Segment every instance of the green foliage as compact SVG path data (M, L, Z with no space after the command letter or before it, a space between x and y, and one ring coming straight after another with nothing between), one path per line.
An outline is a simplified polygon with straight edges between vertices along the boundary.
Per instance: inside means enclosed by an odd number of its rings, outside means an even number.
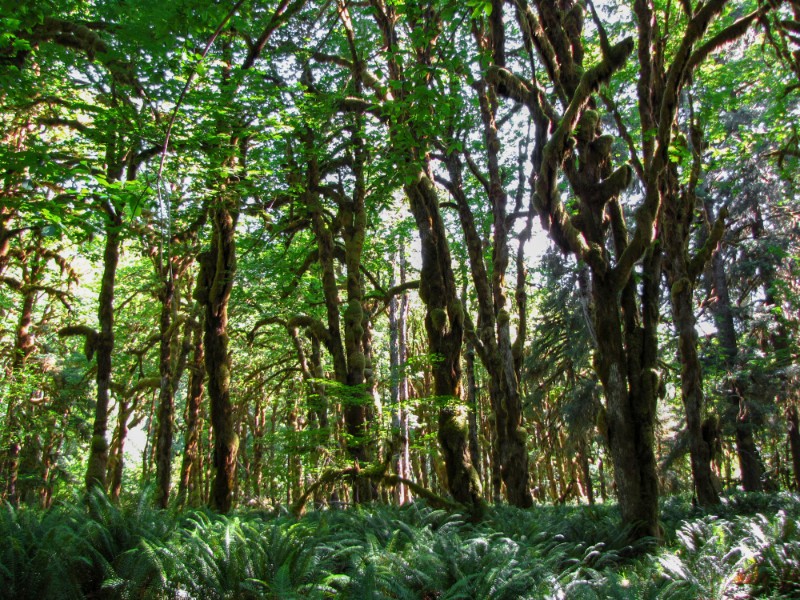
M300 520L245 511L226 517L203 511L176 513L152 510L145 499L135 505L116 507L98 493L80 502L61 504L48 511L5 507L0 516L0 587L12 598L162 598L509 598L713 598L797 595L800 570L800 545L797 533L800 504L797 497L769 495L734 496L726 499L717 515L698 515L686 499L674 499L664 507L666 544L655 549L646 540L633 547L627 543L627 531L618 527L615 507L537 507L527 511L506 507L491 508L482 522L469 524L458 514L431 509L420 503L399 507L377 506L341 511L312 512Z

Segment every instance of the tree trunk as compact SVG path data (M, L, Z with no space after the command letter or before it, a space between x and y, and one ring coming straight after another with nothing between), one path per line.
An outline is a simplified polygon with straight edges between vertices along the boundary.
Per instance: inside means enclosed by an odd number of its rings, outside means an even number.
M702 370L697 351L697 338L695 323L693 292L694 288L686 277L676 279L672 285L671 294L674 321L679 339L679 353L681 365L681 391L689 438L690 458L695 491L698 503L702 506L712 506L719 503L719 497L712 480L711 471L712 450L703 438L702 429L704 400L702 386Z
M407 409L408 394L407 357L408 352L407 343L408 293L403 293L399 299L395 295L390 299L389 314L390 338L390 370L391 376L392 432L393 463L395 471L401 479L411 480L410 455ZM398 504L402 505L412 500L411 491L404 483L399 483L395 488L396 500ZM405 248L402 241L397 253L400 282L401 286L406 283L405 270ZM394 270L393 270L390 287L395 287Z
M473 344L467 340L464 354L467 386L466 393L466 402L469 413L469 445L471 460L479 476L482 477L481 468L481 461L477 419L478 411L478 399L475 369L475 350Z
M455 500L473 509L477 509L482 505L480 479L472 463L469 448L468 414L461 400L461 371L460 358L463 333L463 308L457 296L444 224L439 213L437 194L426 172L420 171L414 183L406 186L406 191L421 240L422 258L420 297L426 308L425 324L431 354L435 357L433 366L434 394L439 405L438 436L444 457L448 488Z
M604 462L603 458L598 459L598 475L600 487L600 496L604 504L608 498L606 484Z
M341 222L346 272L346 304L342 316L334 260L335 240L333 227L328 225L318 191L322 187L314 132L306 129L304 139L307 165L304 198L318 246L318 258L322 273L322 282L327 318L327 334L326 346L331 354L337 382L344 385L345 395L341 398L347 435L346 448L349 457L356 465L367 465L372 457L367 430L370 415L370 399L367 387L367 349L365 345L368 341L363 303L363 287L360 270L366 229L364 167L365 153L357 122L352 137L352 146L355 156L353 167L355 183L351 198L342 194L334 196L339 206L337 222ZM355 478L354 502L367 502L374 499L376 492L369 478ZM340 324L343 316L343 334Z
M5 499L13 506L19 506L19 498L18 481L20 465L20 456L22 449L21 419L18 413L24 405L19 401L27 393L23 384L25 375L23 371L28 358L34 349L34 342L30 329L33 317L33 311L36 295L35 291L31 290L24 293L16 332L11 365L7 374L19 387L7 398L8 402L4 436L8 440L5 444L7 448L2 472L6 481L4 492Z
M589 452L590 444L584 441L582 441L578 450L578 455L577 457L580 464L584 492L590 506L595 504L595 499L591 474L590 467Z
M214 442L212 464L214 471L214 480L210 495L210 506L222 513L229 512L233 504L234 481L239 441L235 431L232 403L230 397L231 357L229 352L228 323L228 307L236 266L234 234L238 215L232 200L220 197L216 206L212 208L212 238L209 250L198 257L201 267L196 298L204 307L204 352L205 366L208 377L208 391Z
M631 321L625 325L626 338L623 342L623 325L618 304L612 300L616 294L616 286L605 278L594 275L593 288L595 325L598 341L595 365L603 385L606 402L609 447L614 467L614 478L623 522L632 525L634 537L660 537L658 521L658 482L654 449L654 434L657 382L657 375L654 369L656 356L648 336L655 338L658 298L649 298L649 319L644 309L646 323L637 327L635 313L631 314L632 280L623 291L623 297L628 296L625 318ZM652 257L645 261L645 290L651 293L657 289L660 269L655 269Z
M173 303L175 295L175 278L172 268L168 265L164 287L160 295L161 304L160 327L160 346L159 367L160 381L158 407L158 422L156 436L156 504L161 508L167 508L170 494L172 457L172 448L174 421L174 397L171 350L172 346Z
M510 316L506 309L505 274L509 263L508 232L506 221L506 196L502 189L496 152L490 152L490 200L493 216L493 246L491 279L483 257L483 247L468 200L463 190L461 162L454 153L447 158L448 171L451 179L449 188L457 203L461 223L467 245L472 277L477 295L479 320L473 344L476 348L489 376L489 391L494 429L492 453L497 460L497 474L505 485L506 493L509 503L523 508L531 506L532 500L529 487L528 458L526 446L526 433L522 425L522 415L517 366L510 334ZM481 98L487 144L499 151L499 143L494 122L494 113L488 107L490 101L486 92ZM498 482L495 478L493 488L495 496L499 496Z
M734 414L735 441L744 491L762 491L763 464L754 439L752 417L746 398L740 392L739 387L732 374L738 359L738 342L724 264L722 256L718 252L713 255L711 263L711 272L715 301L712 305L714 317L723 358L723 367L729 372L726 397L732 414ZM709 202L705 208L710 221L713 212Z
M194 505L198 497L196 484L200 466L198 461L201 426L200 418L203 393L203 384L205 376L203 342L203 328L201 324L197 324L194 328L192 342L192 359L189 369L189 381L186 405L186 426L184 442L184 449L179 480L178 505L183 506L188 503Z
M109 493L111 500L115 502L119 500L122 488L122 481L124 466L124 447L128 431L128 420L131 412L126 401L121 400L118 407L116 440L112 447L113 452L109 460L109 470L110 474Z
M793 486L796 491L800 489L800 420L798 417L798 411L796 406L792 404L787 409L786 414L788 425L787 435L788 439L793 471Z
M112 357L114 346L114 299L115 285L121 239L122 217L109 203L106 207L106 236L104 252L104 269L100 288L98 314L99 330L96 342L97 369L96 378L97 395L91 441L85 480L87 490L97 487L105 491L108 456L108 442L106 438L108 426L108 419L112 365Z

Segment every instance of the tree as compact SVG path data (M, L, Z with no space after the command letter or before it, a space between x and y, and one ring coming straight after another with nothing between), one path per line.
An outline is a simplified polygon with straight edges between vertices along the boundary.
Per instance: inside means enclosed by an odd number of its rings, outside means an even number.
M716 49L742 34L762 12L756 11L706 36L710 24L721 15L727 3L722 0L691 9L688 5L661 8L646 0L634 3L635 35L612 45L603 24L591 3L588 11L576 3L518 3L516 19L531 65L538 59L544 71L518 76L505 67L503 37L495 34L491 74L503 94L526 106L537 128L551 130L548 138L533 149L533 157L541 156L541 165L535 165L535 206L547 231L560 247L586 263L591 273L595 331L599 340L594 362L606 397L609 442L623 521L639 524L633 534L658 537L658 486L654 448L654 430L659 383L657 341L662 250L654 241L664 204L672 201L667 183L672 132L681 93L695 68ZM640 139L637 145L611 94L599 93L628 150L630 163L614 169L612 151L615 136L604 134L595 93L622 68L635 48L638 61L635 93ZM620 196L636 175L644 196L634 212L635 227L629 232ZM583 65L588 52L581 33L586 15L591 17L598 33L602 58L591 67ZM564 202L558 181L562 173L572 189L571 203ZM502 25L502 3L492 2L491 11L498 30ZM668 39L660 35L675 20L679 29ZM633 273L641 260L640 286ZM549 84L555 92L550 98L543 91Z

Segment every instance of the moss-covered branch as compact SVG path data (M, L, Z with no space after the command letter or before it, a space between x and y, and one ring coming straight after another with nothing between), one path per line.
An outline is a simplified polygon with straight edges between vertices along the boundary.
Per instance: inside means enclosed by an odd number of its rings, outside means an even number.
M708 237L702 247L698 249L694 256L690 260L688 266L688 274L693 283L703 270L725 232L725 220L728 215L727 208L723 207L719 212Z
M291 512L298 517L303 515L309 499L320 488L346 478L368 480L378 484L383 483L384 485L395 486L401 484L408 486L417 496L424 499L433 507L451 510L466 510L463 505L443 497L412 481L390 473L385 473L385 466L362 468L356 466L339 469L329 469L323 472L319 479L305 489L302 495L292 504Z
M93 329L84 325L75 325L62 328L58 333L59 337L85 336L84 353L87 360L92 360L96 347L99 334Z

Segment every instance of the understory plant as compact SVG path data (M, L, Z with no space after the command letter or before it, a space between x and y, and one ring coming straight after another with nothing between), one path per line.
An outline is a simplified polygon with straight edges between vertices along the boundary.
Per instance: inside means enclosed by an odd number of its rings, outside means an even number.
M4 507L0 519L0 588L8 598L104 598L203 599L397 598L418 599L619 598L626 599L799 597L800 593L800 540L797 533L800 504L794 495L733 496L726 499L717 514L702 513L687 501L672 499L664 505L664 541L646 540L630 545L628 531L619 527L615 506L537 506L526 511L501 505L488 510L482 522L472 522L462 515L415 503L401 507L374 505L345 510L312 511L303 517L244 510L224 516L202 510L180 512L154 509L149 502L118 506L96 492L84 499L57 505L49 511Z

